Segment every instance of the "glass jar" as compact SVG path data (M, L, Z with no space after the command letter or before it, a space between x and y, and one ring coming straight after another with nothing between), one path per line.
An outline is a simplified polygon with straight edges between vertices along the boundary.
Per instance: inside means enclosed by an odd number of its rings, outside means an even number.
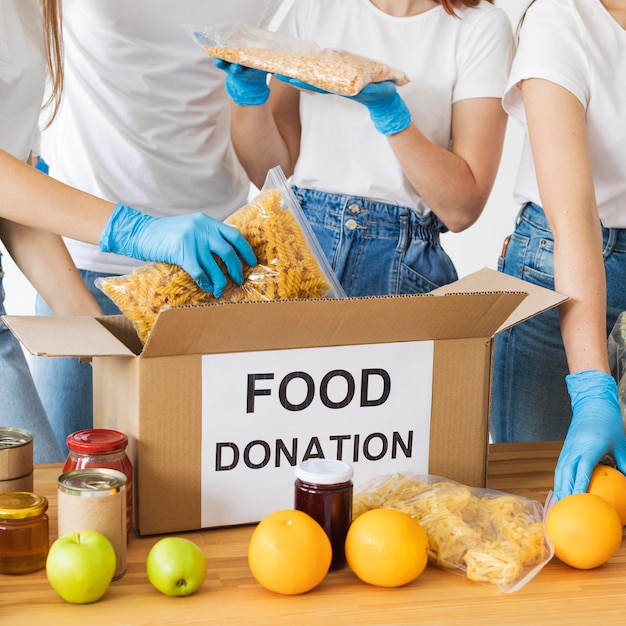
M336 569L345 565L345 539L352 520L353 490L353 468L342 460L310 459L299 464L295 470L295 508L309 514L322 526L331 541L332 555L331 569Z
M49 534L48 517L46 513L48 502L46 498L31 492L7 492L0 495L0 574L24 574L41 569L45 566L49 545Z
M126 490L127 542L132 534L132 522L133 516L132 509L133 497L132 493L133 479L133 467L126 453L128 439L125 434L115 430L105 429L85 429L68 435L66 441L69 453L62 470L63 473L78 469L97 468L104 468L116 470L125 474L127 479Z

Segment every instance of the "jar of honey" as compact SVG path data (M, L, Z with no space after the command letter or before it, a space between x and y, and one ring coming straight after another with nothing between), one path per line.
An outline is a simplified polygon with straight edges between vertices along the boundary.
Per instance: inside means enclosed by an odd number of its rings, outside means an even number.
M78 469L97 468L111 469L119 471L126 475L126 504L127 526L127 541L132 536L132 523L133 515L132 511L133 497L132 493L133 479L133 468L131 462L126 453L129 438L123 433L115 430L94 428L75 432L67 436L66 441L69 453L62 470L63 473Z
M49 545L49 531L47 511L48 503L47 498L31 492L8 492L0 494L0 574L24 574L41 569L45 566Z
M353 468L342 460L310 459L299 464L295 470L295 509L305 512L315 519L323 528L331 541L332 553L331 569L336 569L345 565L345 539L352 520L353 488Z

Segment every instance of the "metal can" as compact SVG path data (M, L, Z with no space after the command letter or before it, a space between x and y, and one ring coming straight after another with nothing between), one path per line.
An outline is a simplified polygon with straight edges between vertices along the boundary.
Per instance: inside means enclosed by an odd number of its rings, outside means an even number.
M121 578L126 570L126 552L127 548L126 529L126 475L119 471L106 468L88 468L65 472L58 477L58 533L59 537L71 532L81 532L87 530L99 531L109 539L115 551L116 557L116 568L113 580Z
M48 503L46 497L30 492L7 492L0 495L0 574L23 574L39 570L45 566L49 544L49 529L47 513Z
M294 508L310 515L323 527L331 542L333 554L330 569L337 569L345 565L345 551L344 546L347 533L352 521L353 489L353 468L342 460L310 459L299 464L295 470L295 485Z
M33 435L28 431L22 429L10 427L0 427L0 492L15 490L14 485L4 484L7 488L3 488L3 481L12 481L30 476L31 492L32 490L33 454Z
M62 470L63 472L94 467L114 469L123 472L127 478L126 488L127 512L127 541L132 536L133 472L133 467L126 453L128 438L126 434L115 430L95 428L77 431L67 436L66 441L69 452Z

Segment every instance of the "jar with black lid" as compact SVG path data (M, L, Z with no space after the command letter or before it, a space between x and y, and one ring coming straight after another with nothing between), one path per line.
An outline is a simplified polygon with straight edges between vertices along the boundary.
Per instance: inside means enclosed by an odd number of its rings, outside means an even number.
M343 461L323 459L309 459L299 464L295 470L295 508L308 514L320 524L330 539L333 553L331 565L331 569L336 569L345 565L345 541L348 529L352 521L353 487L353 468Z

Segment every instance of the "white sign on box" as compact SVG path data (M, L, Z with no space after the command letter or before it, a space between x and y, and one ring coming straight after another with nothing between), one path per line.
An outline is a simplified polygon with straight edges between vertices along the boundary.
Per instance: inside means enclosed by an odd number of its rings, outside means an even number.
M256 522L275 510L293 508L294 465L308 458L342 459L353 466L355 487L381 474L406 471L428 473L434 341L419 341L384 344L269 351L235 354L206 355L202 357L202 527Z

